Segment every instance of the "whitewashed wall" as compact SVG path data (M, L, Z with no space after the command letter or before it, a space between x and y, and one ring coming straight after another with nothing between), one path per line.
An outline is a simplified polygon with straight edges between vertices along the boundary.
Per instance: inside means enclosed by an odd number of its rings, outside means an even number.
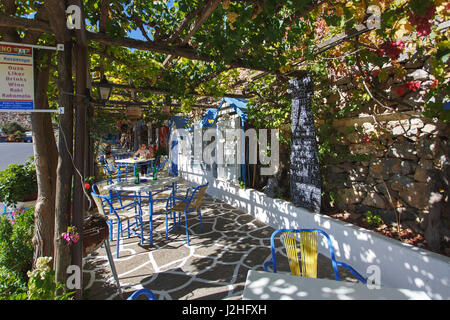
M367 268L372 265L379 266L381 273L381 282L382 286L425 291L432 299L450 300L450 258L394 240L371 231L323 215L311 213L304 209L296 207L286 201L279 199L273 199L258 191L251 189L245 190L222 181L218 181L204 174L200 166L194 170L188 168L180 171L181 176L191 183L196 185L209 182L208 194L252 215L260 221L276 229L283 228L319 228L327 232L331 237L336 254L338 260L349 264L362 274L366 274ZM328 250L322 248L321 252L327 254Z

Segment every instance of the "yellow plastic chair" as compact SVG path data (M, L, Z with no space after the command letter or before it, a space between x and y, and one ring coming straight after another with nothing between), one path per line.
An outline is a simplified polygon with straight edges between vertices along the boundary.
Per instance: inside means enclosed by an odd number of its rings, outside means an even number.
M280 233L280 239L284 245L288 259L291 272L292 275L314 278L317 278L318 244L319 234L323 236L327 239L330 252L330 256L336 280L340 281L338 266L348 269L360 282L366 284L366 279L348 264L342 262L336 261L333 247L329 235L320 229L281 229L273 232L271 239L271 245L272 259L263 264L265 271L269 272L269 266L272 266L273 272L276 273L277 271L275 251L275 237Z

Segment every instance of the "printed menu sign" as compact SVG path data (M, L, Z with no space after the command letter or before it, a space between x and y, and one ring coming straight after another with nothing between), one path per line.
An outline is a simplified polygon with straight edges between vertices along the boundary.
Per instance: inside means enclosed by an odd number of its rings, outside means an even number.
M34 83L33 60L33 48L28 46L4 44L0 43L0 111L3 109L28 110L34 109Z

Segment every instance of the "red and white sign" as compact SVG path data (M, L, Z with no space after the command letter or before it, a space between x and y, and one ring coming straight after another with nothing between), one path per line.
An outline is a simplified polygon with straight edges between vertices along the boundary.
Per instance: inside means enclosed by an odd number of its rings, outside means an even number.
M33 48L26 46L0 43L0 111L3 109L28 110L34 109L34 76L33 53Z

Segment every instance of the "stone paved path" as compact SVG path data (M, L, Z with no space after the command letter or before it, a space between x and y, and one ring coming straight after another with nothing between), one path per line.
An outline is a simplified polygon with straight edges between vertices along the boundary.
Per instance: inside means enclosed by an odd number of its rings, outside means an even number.
M158 216L155 223L154 244L152 248L147 241L141 246L137 236L121 239L119 259L115 257L116 241L111 241L111 248L125 299L137 289L146 288L152 290L158 299L188 300L193 299L241 299L248 270L264 270L263 263L270 259L270 237L274 229L258 221L251 216L209 196L205 196L202 209L204 231L200 233L200 224L197 215L188 217L191 245L187 246L183 218L181 227L169 233L169 240L165 239L164 216ZM84 299L120 299L108 262L105 250L101 248L84 259ZM318 278L335 279L329 258L319 255ZM289 270L286 258L281 259L281 252L277 262L280 272ZM346 270L340 270L341 277L350 281L356 281ZM181 195L187 184L183 184L178 188ZM148 225L146 231L148 236Z

